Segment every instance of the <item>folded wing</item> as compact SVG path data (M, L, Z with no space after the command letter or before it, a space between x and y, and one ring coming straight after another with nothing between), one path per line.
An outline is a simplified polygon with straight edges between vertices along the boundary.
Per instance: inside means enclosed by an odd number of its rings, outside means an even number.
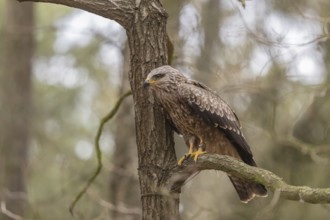
M179 90L179 94L182 99L193 111L193 112L201 117L205 122L211 126L218 127L227 137L236 149L240 156L243 161L249 165L256 166L250 148L241 132L241 127L238 119L236 115L224 100L223 100L214 92L202 84L196 81L190 80L189 82L184 84L180 85Z

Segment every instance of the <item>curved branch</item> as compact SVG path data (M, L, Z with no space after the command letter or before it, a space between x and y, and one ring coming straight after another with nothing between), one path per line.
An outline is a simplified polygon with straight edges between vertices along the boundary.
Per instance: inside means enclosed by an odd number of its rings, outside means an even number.
M97 162L97 167L95 171L91 177L89 179L84 187L77 195L71 204L69 210L72 215L73 215L73 211L75 206L77 203L86 192L87 190L94 181L101 171L102 167L103 167L102 160L102 154L100 144L99 142L100 140L104 125L111 119L114 117L125 98L133 94L132 93L131 91L127 91L129 92L124 93L118 100L115 105L109 113L101 119L101 121L99 125L95 139L95 147Z
M23 2L27 1L32 2L42 2L58 4L80 9L108 18L117 22L127 29L132 24L135 4L134 6L133 1L125 0L69 0L18 0L19 2Z
M268 190L279 192L281 198L303 202L318 204L330 203L330 188L312 188L305 186L294 186L286 183L279 177L270 171L260 168L250 166L229 156L213 154L204 154L199 156L195 163L192 158L185 161L182 166L175 166L172 170L171 180L169 181L169 185L171 185L171 190L175 184L175 187L179 187L194 173L204 170L219 170L238 177L263 184Z
M321 153L330 152L330 146L328 145L323 145L315 146L302 141L292 136L290 137L285 138L277 140L279 143L284 144L293 148L301 152L302 154L310 156L311 159L315 162L319 164L325 165L329 165L330 163L330 158L324 157L325 156L320 156Z

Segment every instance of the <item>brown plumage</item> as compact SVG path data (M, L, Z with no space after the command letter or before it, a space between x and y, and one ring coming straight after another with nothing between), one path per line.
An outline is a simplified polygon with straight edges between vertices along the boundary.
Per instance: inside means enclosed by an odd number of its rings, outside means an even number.
M169 66L163 66L150 71L144 84L145 87L150 86L154 94L155 100L162 106L170 124L176 132L182 135L188 146L191 146L193 151L197 152L198 148L201 148L209 153L228 155L238 159L252 166L256 166L252 153L241 131L241 127L238 119L236 115L228 105L213 91L204 85L196 81L187 78L177 70ZM242 202L248 202L255 196L267 196L267 191L263 185L256 183L247 181L234 176L229 176ZM196 153L195 158L199 157Z

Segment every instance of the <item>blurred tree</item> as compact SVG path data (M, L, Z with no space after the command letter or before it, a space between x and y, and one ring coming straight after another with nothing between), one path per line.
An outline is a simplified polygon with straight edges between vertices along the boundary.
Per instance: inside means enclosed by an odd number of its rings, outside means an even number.
M110 202L116 207L126 206L131 207L140 207L139 192L137 170L136 171L137 163L136 156L137 154L135 140L134 121L132 99L126 99L122 104L120 109L116 116L114 124L115 130L113 134L114 135L115 147L111 162L113 167L110 174ZM128 79L129 63L128 44L123 51L124 55L124 60L123 65L121 87L119 91L119 97L121 96L129 90ZM115 209L111 211L111 219L121 219L125 220L134 219L140 219L142 216L134 215L129 215L124 212L119 212Z
M324 83L324 87L319 93L315 95L314 100L296 124L294 131L294 135L305 142L310 143L316 145L324 145L330 143L330 114L329 116L330 108L330 87L329 89L330 81L330 45L328 41L324 42L320 42L319 46L324 49L324 60L326 71L326 75ZM330 23L326 24L325 25L324 29L328 30L330 29Z
M204 33L204 41L201 47L201 53L196 62L196 66L199 74L196 74L195 78L210 85L214 80L212 73L214 69L218 69L218 65L217 60L219 58L217 55L221 50L218 49L222 47L220 39L218 34L220 26L221 21L222 11L220 8L220 3L221 2L217 1L210 0L205 2L202 6L201 19L201 23Z
M32 63L34 48L34 3L28 3L21 4L15 1L7 0L5 7L4 41L2 53L3 59L0 76L0 101L1 105L0 124L0 151L1 187L1 204L6 206L8 213L0 212L0 219L13 219L14 215L24 216L24 210L27 203L26 170L28 155L28 150L30 138L31 120L32 73Z
M169 49L169 64L172 65L177 65L178 61L178 58L181 57L182 43L180 37L179 39L180 21L180 12L184 4L185 0L179 0L175 1L164 1L163 4L169 15L167 23L167 30L170 42L168 45Z

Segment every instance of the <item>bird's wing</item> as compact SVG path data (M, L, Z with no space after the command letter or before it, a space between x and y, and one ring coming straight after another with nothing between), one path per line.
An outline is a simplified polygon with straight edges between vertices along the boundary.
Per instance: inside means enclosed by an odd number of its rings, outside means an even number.
M175 124L172 120L168 113L164 112L164 113L166 120L174 132L175 132L179 135L183 135L182 134L179 129L175 126Z
M240 155L242 160L251 165L255 165L250 148L241 132L241 126L238 119L236 115L225 101L224 101L214 92L210 89L204 85L196 81L191 80L187 82L189 83L184 83L179 86L179 94L186 104L191 108L193 112L201 117L205 122L211 126L217 127L224 132L227 137L232 143Z

